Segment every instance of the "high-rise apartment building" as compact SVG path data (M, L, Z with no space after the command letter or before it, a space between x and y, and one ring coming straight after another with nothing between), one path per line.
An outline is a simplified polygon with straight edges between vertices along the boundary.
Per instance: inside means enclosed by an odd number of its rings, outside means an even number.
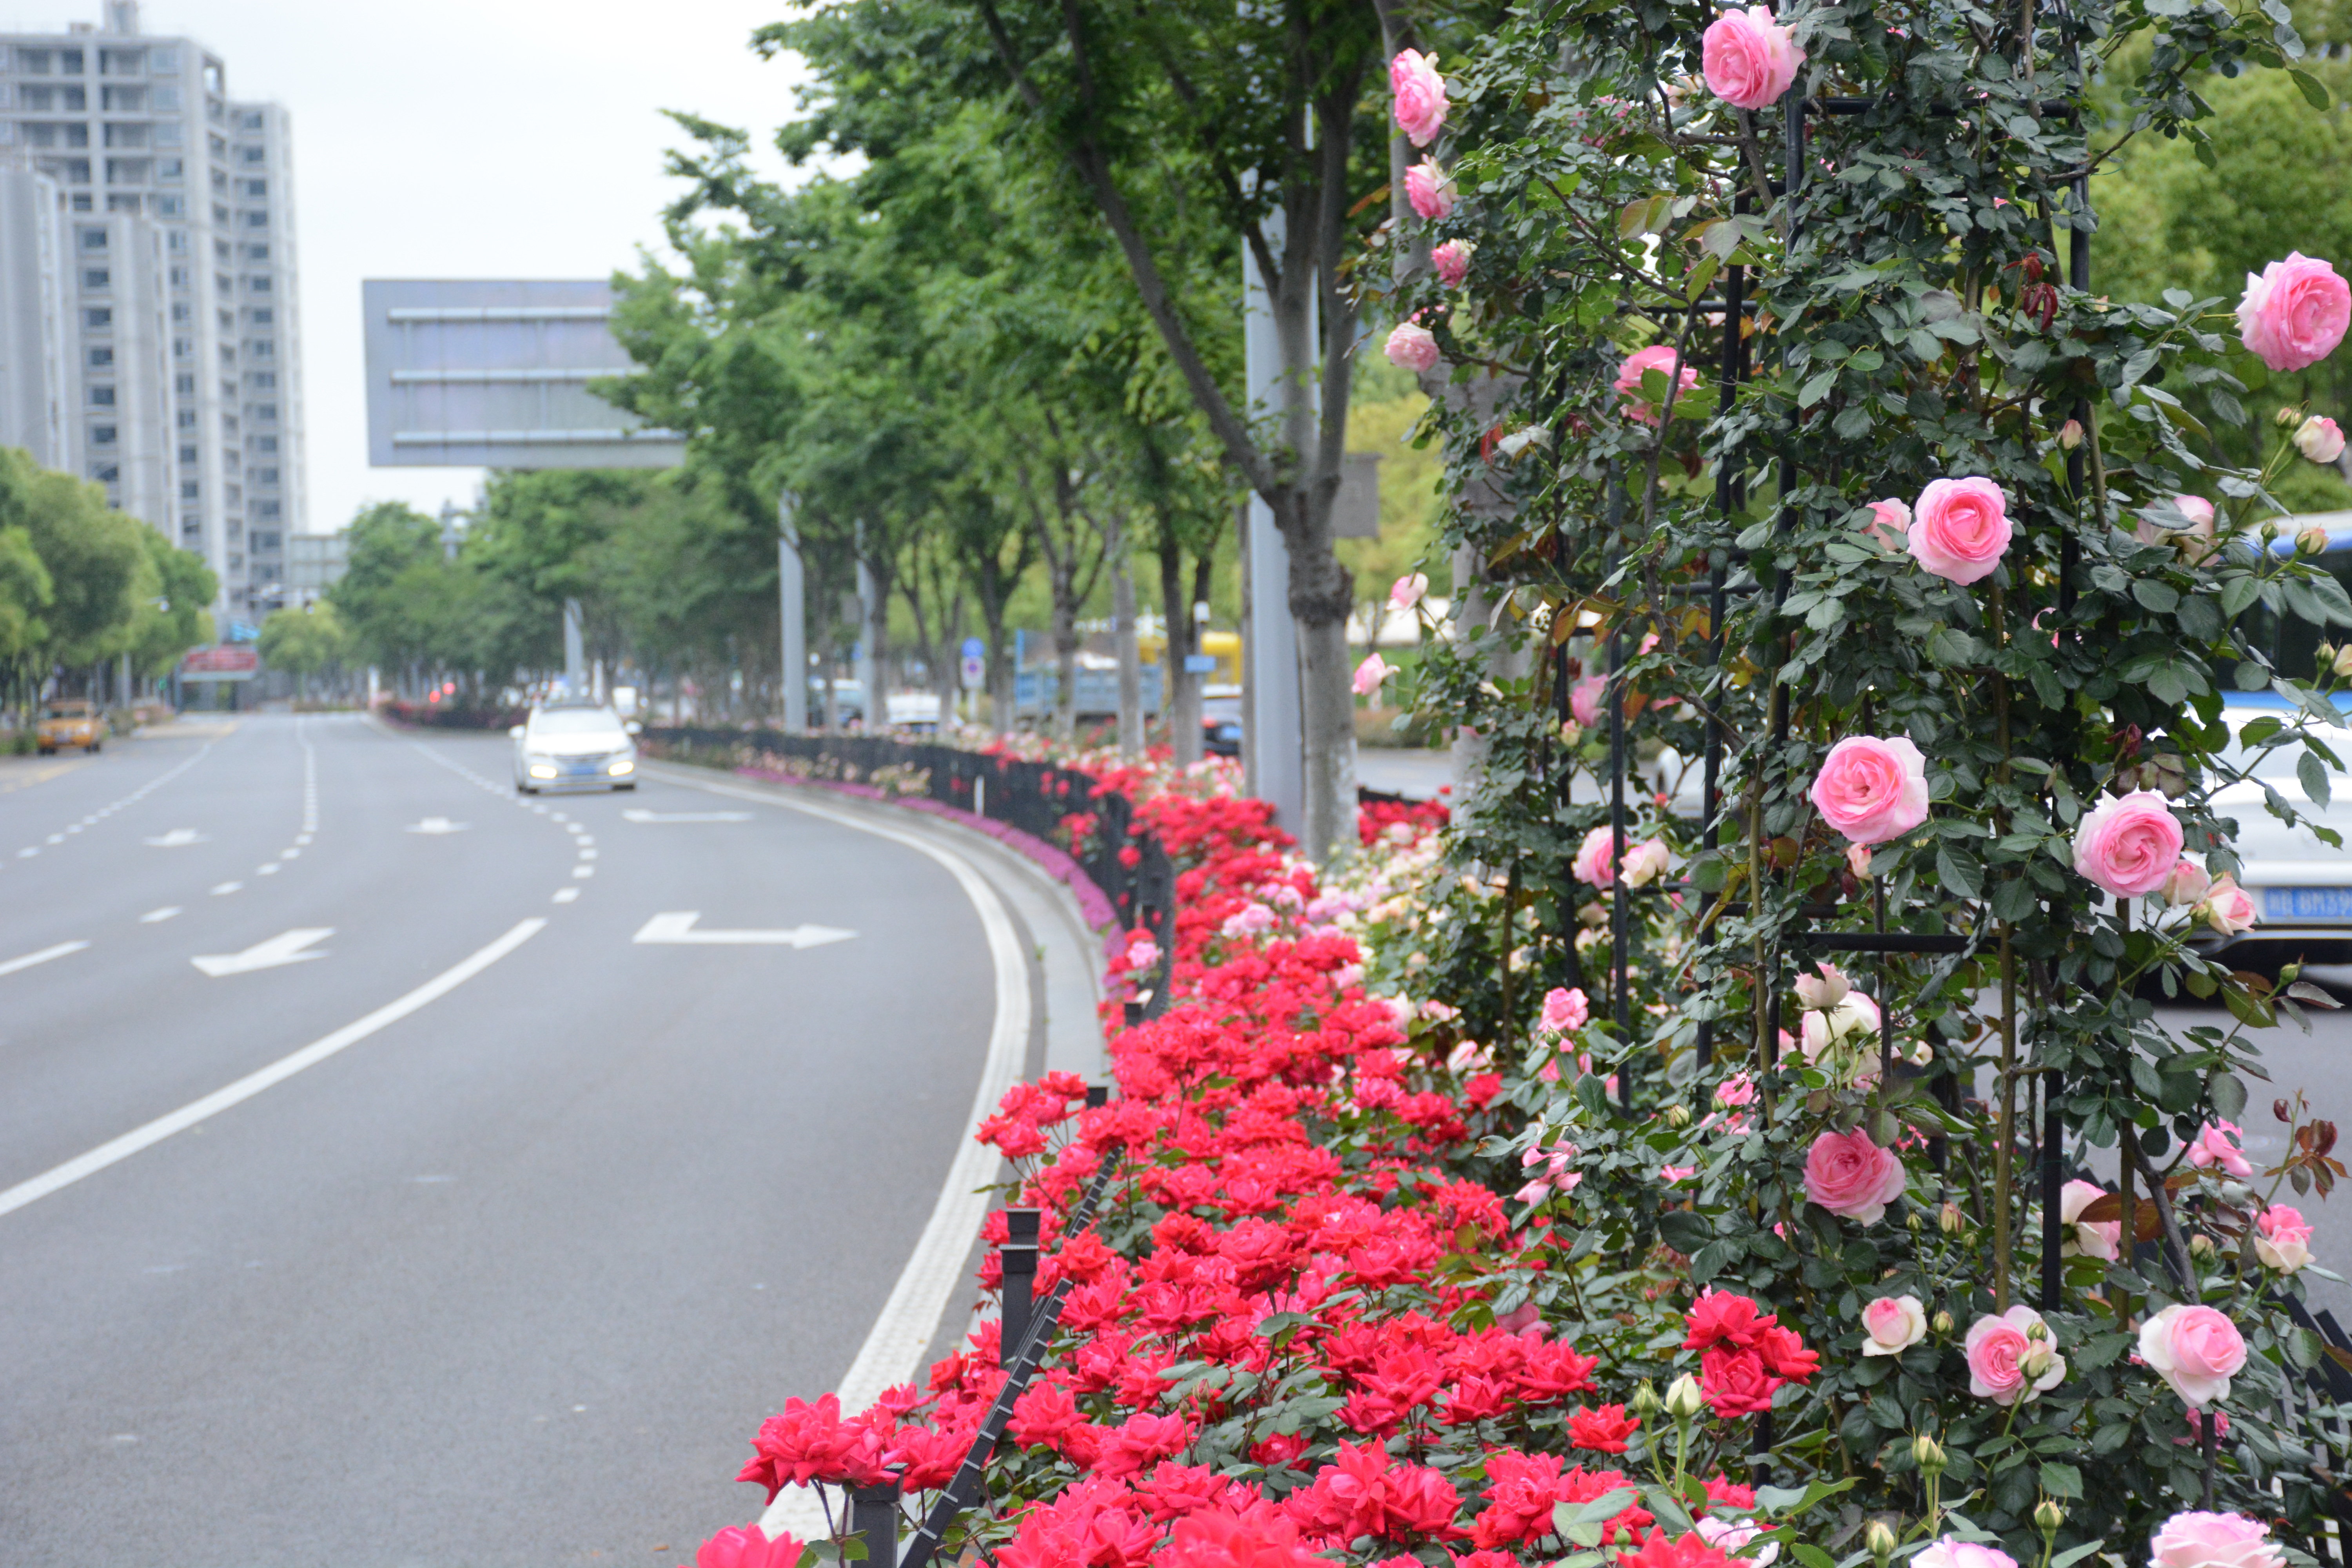
M286 535L301 528L305 476L289 121L281 107L231 99L224 62L194 39L142 36L136 0L104 0L104 24L73 24L62 34L0 33L0 441L34 447L41 460L106 484L110 500L206 558L223 582L222 608L234 617L257 617L284 595ZM43 309L55 320L46 330L33 319Z

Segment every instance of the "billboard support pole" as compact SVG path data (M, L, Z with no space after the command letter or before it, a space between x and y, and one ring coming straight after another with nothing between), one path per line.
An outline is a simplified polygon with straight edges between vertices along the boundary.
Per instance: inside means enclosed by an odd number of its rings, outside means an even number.
M566 694L577 698L586 691L581 611L579 600L567 598L562 605L562 631Z
M788 491L780 494L778 552L781 639L781 683L785 730L791 733L803 733L808 728L807 657L805 647L803 567L797 539L794 496Z

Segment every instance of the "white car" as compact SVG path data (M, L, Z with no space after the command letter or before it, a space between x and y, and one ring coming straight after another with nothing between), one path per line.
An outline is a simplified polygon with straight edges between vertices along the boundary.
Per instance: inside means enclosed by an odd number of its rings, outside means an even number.
M2262 919L2254 929L2210 949L2211 955L2283 963L2300 959L2326 965L2352 963L2352 774L2338 773L2323 759L2331 801L2324 806L2313 803L2296 774L2308 748L2293 741L2264 751L2245 746L2241 738L2246 726L2265 715L2290 723L2296 716L2284 708L2231 704L2223 712L2233 739L2223 758L2235 769L2252 773L2252 779L2222 786L2212 797L2213 811L2238 823L2234 848L2242 863L2239 883L2254 896ZM2330 724L2311 730L2343 763L2352 766L2352 728ZM2267 810L2264 784L2286 800L2304 822L2290 827ZM2330 847L2313 832L2312 822L2342 835L2344 847Z
M526 723L512 727L514 785L520 793L589 788L635 790L636 761L635 736L641 727L634 721L625 723L612 707L604 704L560 703L533 708Z

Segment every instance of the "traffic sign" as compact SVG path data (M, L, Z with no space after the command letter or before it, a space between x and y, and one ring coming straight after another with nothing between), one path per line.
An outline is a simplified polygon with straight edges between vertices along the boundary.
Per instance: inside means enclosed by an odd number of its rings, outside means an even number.
M980 689L985 681L985 667L983 658L977 655L968 653L961 658L961 674L962 687L967 689Z

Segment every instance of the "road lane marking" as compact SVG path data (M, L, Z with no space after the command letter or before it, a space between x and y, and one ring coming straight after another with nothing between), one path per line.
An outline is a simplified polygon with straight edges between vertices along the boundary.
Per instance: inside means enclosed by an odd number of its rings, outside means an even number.
M958 1289L992 1200L984 1190L999 1179L1003 1161L992 1147L977 1142L975 1132L1010 1089L1027 1050L1032 1008L1024 953L999 894L970 862L944 846L811 802L777 798L719 784L680 778L675 781L710 793L815 816L910 847L943 867L956 879L981 921L992 955L996 1003L986 1058L953 1162L922 1234L848 1372L835 1385L844 1412L866 1410L886 1389L914 1378ZM812 1488L788 1487L759 1521L770 1538L789 1526L807 1540L825 1527L821 1506Z
M174 828L158 837L145 838L144 843L151 847L169 848L180 847L207 841L208 837L190 828Z
M576 900L579 896L581 889L576 887L566 887L555 890L551 901L558 904L566 904Z
M696 930L698 911L672 911L655 914L633 937L633 942L642 944L712 945L790 945L797 950L849 940L858 934L853 931L807 924L783 929L734 929Z
M241 889L244 884L240 881L226 881L208 889L212 895L218 896L233 893Z
M594 866L585 865L575 865L572 874L576 879L586 879L593 876L595 869Z
M662 813L642 808L626 808L620 814L625 821L640 824L673 823L739 822L751 820L753 815L748 812Z
M210 977L219 978L323 958L327 953L302 950L333 934L333 928L297 928L258 942L237 953L192 957L191 963Z
M179 906L167 906L148 912L139 917L140 923L157 923L174 917L183 911Z
M212 1093L48 1171L0 1192L0 1216L14 1212L257 1095L278 1083L364 1039L446 994L517 949L548 923L542 917L522 920L503 935L445 972L397 999L310 1045Z
M91 944L87 941L73 941L56 945L21 957L0 963L0 975L12 973L88 948Z
M434 836L452 834L466 831L469 825L452 821L444 816L427 816L416 824L408 826L404 831L413 834Z
M278 863L273 862L265 864L257 868L255 874L266 876L277 873L281 868Z

